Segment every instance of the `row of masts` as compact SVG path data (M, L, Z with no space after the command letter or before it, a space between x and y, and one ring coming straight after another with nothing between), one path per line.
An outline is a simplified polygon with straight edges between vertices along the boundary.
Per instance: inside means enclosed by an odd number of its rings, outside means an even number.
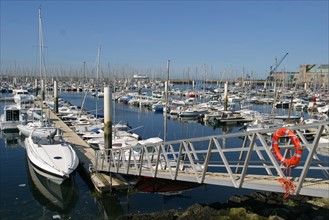
M226 80L213 80L209 79L205 80L189 79L191 80L179 79L170 78L170 84L175 84L184 85L190 87L197 85L201 85L203 88L224 85L225 82L227 82L231 85L236 85L244 87L255 87L253 86L268 88L274 88L275 85L279 87L290 88L302 88L306 87L312 89L325 90L325 89L329 90L329 83L325 80L314 80L311 82L304 82L304 83L297 81L289 82L278 80L271 81L267 80L238 79ZM43 79L45 79L47 84L51 83L55 80L62 84L66 84L66 86L74 85L79 86L83 86L91 84L98 84L101 86L112 84L115 82L119 85L120 84L139 83L144 84L148 84L154 82L163 82L167 81L167 75L165 79L158 78L140 79L135 79L131 76L124 77L126 76L122 73L119 78L114 76L107 78L102 77L100 73L100 67L98 70L92 77L86 78L78 74L74 76L67 77L53 76L47 71L47 74L43 72ZM0 87L4 83L13 83L13 85L27 85L34 82L35 79L40 79L40 72L38 76L21 76L13 73L9 75L0 75L0 81L1 79Z
M242 79L251 80L264 80L264 77L258 76L255 74L242 74L235 70L225 70L222 72L218 72L210 74L205 74L201 67L192 74L188 70L184 70L180 71L174 77L172 76L173 79L178 79L188 81L196 80L199 81L209 81L207 80L216 81L233 81L233 80L237 81ZM134 74L142 73L148 76L152 80L159 79L166 80L166 70L163 68L153 69L155 70L149 69L146 70L142 69L137 69L128 65L120 67L116 67L108 65L108 67L104 67L100 66L98 71L99 73L99 78L106 79L123 79L125 78L132 79ZM49 77L62 78L78 78L86 81L91 78L95 78L97 70L93 65L87 65L87 61L82 61L82 67L73 68L75 67L57 67L47 66L46 72ZM39 76L39 67L35 68L31 67L22 67L17 65L10 68L2 68L0 75L12 75L22 77L32 77Z

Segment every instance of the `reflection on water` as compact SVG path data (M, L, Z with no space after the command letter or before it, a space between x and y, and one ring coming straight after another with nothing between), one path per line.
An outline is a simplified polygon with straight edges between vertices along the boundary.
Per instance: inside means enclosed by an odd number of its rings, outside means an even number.
M78 193L75 187L74 179L75 178L71 177L63 182L59 186L57 183L53 182L49 179L37 173L28 159L27 159L27 166L30 174L28 179L30 184L30 190L36 201L40 202L40 205L44 206L48 209L53 211L64 212L68 211L74 207L76 202L78 199Z
M202 184L194 183L195 182L175 181L167 179L156 178L140 177L135 186L135 190L136 189L141 192L159 193L168 194L178 194L185 190L187 190L201 186L202 186Z
M0 131L0 139L3 139L5 144L5 147L14 148L20 147L24 146L24 138L19 135L18 130L17 131L13 131L9 132Z

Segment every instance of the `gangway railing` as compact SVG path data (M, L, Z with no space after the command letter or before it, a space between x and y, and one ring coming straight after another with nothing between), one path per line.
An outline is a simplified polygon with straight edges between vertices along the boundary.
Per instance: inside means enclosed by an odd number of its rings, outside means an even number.
M285 193L288 194L305 195L329 198L329 122L322 122L305 125L288 126L288 130L293 131L299 140L302 151L299 163L294 166L288 166L276 159L276 154L273 150L272 136L279 128L226 134L173 141L163 142L147 145L140 144L133 146L121 148L113 148L106 151L96 151L96 159L92 169L98 172L109 172L139 176L196 182L202 184L209 184ZM284 158L296 157L296 147L292 142L292 137L287 136L280 138L279 145Z

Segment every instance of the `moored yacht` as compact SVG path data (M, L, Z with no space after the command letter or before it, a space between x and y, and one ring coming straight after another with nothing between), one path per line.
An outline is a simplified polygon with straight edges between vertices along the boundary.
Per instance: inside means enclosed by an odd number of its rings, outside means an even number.
M34 96L28 93L28 90L22 89L17 89L19 90L14 90L14 102L18 104L23 103L28 103L33 102L34 98Z
M63 182L65 179L69 178L72 172L77 168L79 164L79 160L76 154L71 145L63 140L60 136L56 136L52 138L35 137L33 134L37 128L25 139L25 145L28 158L36 172L59 184Z
M4 108L4 113L1 115L0 120L0 130L4 131L17 130L17 125L19 125L23 123L24 119L22 112L23 111L21 107L18 105L6 105Z
M41 137L45 138L50 137L50 138L54 137L57 131L57 129L46 122L41 120L37 120L39 121L35 121L29 122L26 124L17 125L17 127L20 133L21 134L28 137L32 132L34 129L34 136L37 137Z

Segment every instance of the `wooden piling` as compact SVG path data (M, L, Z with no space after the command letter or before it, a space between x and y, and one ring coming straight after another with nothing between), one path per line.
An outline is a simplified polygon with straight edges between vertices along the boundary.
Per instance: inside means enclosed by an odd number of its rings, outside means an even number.
M228 82L225 82L224 87L224 111L227 111L228 101Z
M57 82L55 79L54 84L54 112L57 113L58 113L58 89Z
M35 93L35 97L39 96L38 95L38 79L36 78L34 83Z
M41 81L41 100L45 100L45 81L43 78Z
M111 106L112 100L112 93L111 88L107 87L105 87L104 90L104 145L106 153L107 151L107 150L112 148L112 117L111 119L112 111L112 104Z

